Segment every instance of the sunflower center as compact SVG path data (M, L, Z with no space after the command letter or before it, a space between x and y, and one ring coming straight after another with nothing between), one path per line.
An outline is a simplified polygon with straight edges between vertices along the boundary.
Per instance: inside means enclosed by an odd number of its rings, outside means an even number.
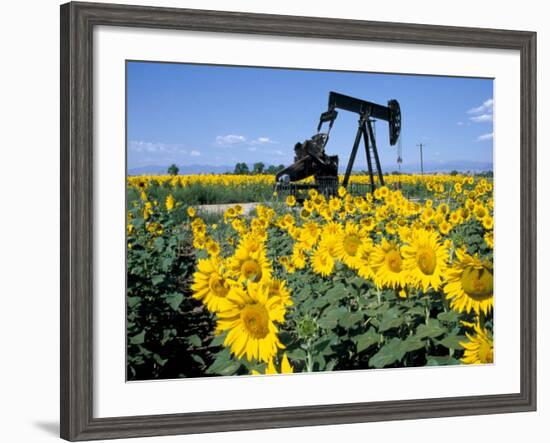
M241 319L246 329L251 336L257 339L261 339L267 336L269 332L268 324L269 320L268 312L264 306L259 304L251 304L244 307L241 312Z
M262 270L260 264L256 260L251 259L244 261L241 267L241 272L242 276L246 279L250 279L254 281L259 281L262 276Z
M465 269L462 274L461 280L462 288L467 295L476 300L484 300L491 297L493 293L493 276L491 272L484 268L478 269L471 267Z
M322 266L326 266L328 262L328 256L325 254L320 254L318 257L318 261L321 267Z
M483 218L485 215L485 209L482 207L478 207L480 208L477 208L475 212L476 212L476 216L479 218Z
M343 246L345 251L348 255L355 256L360 245L360 238L356 235L350 235L346 236L343 242Z
M431 275L434 273L436 266L436 255L432 248L427 247L423 247L418 249L417 256L417 264L420 269L423 273L427 275Z
M331 243L328 247L327 250L328 254L333 257L335 257L337 256L336 245L335 243ZM327 257L327 259L325 261L329 259Z
M489 343L485 341L481 341L478 353L479 355L479 359L482 364L493 363L493 352L492 348Z
M271 284L269 288L269 295L272 296L278 296L280 293L279 288L280 290L280 288L279 284L274 282L274 283Z
M259 242L253 241L249 243L248 248L250 252L256 252L259 250L260 246Z
M224 279L219 275L214 273L210 275L209 282L209 287L212 292L217 296L220 297L224 297L227 295L228 291L224 283L225 283Z
M394 250L390 250L386 255L386 263L388 267L392 272L397 273L401 272L402 268L402 260L400 255L398 251Z

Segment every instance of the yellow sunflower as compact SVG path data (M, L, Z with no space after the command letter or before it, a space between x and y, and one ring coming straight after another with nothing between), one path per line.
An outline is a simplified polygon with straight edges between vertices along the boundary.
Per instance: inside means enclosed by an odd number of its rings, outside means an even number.
M293 368L290 363L286 354L284 353L280 363L280 371L278 372L275 366L273 359L269 361L269 362L265 369L263 374L255 370L251 371L252 375L264 375L281 374L294 373Z
M364 235L360 230L359 226L352 222L348 222L345 227L343 233L337 237L338 239L335 248L336 256L350 268L355 269L359 266L359 257L358 252L362 242Z
M247 252L252 254L260 252L264 247L264 240L257 235L253 234L246 234L239 240L238 250L246 250Z
M227 296L231 287L232 281L224 275L222 262L216 256L209 259L199 259L197 266L197 270L194 274L194 281L190 288L193 290L193 298L200 300L204 303L211 312L217 312L228 307Z
M230 219L236 216L235 210L233 207L229 207L224 213L224 221L226 222Z
M375 218L371 217L365 217L360 220L360 222L362 229L368 232L372 231L376 226L376 222Z
M437 291L441 285L442 278L447 268L446 262L448 258L447 251L440 241L440 235L436 232L430 232L424 229L419 229L412 232L410 244L404 245L401 249L404 260L402 265L409 273L410 281L415 285L422 288L424 292L428 291L430 286Z
M321 233L321 230L316 222L309 222L304 224L303 228L301 228L300 233L300 240L304 245L305 249L311 249L316 243Z
M304 251L305 247L303 243L295 243L293 247L293 251L291 257L291 262L293 266L297 269L304 269L307 261L307 257Z
M494 303L493 290L493 265L487 260L482 260L475 256L468 255L465 251L458 249L456 252L457 260L453 265L446 273L445 279L447 283L443 289L447 299L451 300L451 307L459 312L465 312L469 313L473 310L477 315L481 312L487 314L492 308Z
M294 195L290 195L286 197L286 204L291 207L295 205L296 203L296 199Z
M487 329L482 329L480 325L477 324L473 326L476 335L466 333L466 337L468 338L469 342L460 342L460 345L465 349L463 358L460 360L466 364L488 364L493 363L493 339Z
M445 220L443 220L439 226L438 226L441 233L441 234L446 235L449 233L453 226L453 225Z
M166 208L169 212L170 211L174 208L175 204L175 200L173 196L170 194L166 197L165 204Z
M219 245L216 241L209 237L206 241L205 246L207 251L211 256L215 256L219 255L220 251L221 250Z
M325 229L321 238L319 242L318 250L319 250L335 259L339 258L339 254L338 250L342 235L342 232L335 233L331 233L330 231ZM329 227L328 223L325 227Z
M267 280L271 277L271 267L263 247L260 251L254 253L245 248L237 248L234 256L229 259L229 265L231 270L239 282L249 281L256 282Z
M481 221L482 224L486 230L490 230L493 229L494 225L494 221L492 216L490 215L486 215Z
M314 252L311 258L312 269L315 273L319 274L324 277L329 276L334 271L335 261L332 255L331 256L327 249L319 247Z
M486 208L481 203L477 203L474 209L474 214L478 220L482 221L481 220L488 215L488 212Z
M407 274L403 267L403 258L399 247L395 242L391 242L383 238L382 243L375 246L370 258L371 267L375 274L374 279L377 286L382 287L390 287L394 288L400 286L405 286Z
M338 212L341 208L342 204L342 202L339 198L335 197L331 197L329 200L329 207L330 211L334 212Z
M370 256L374 249L374 244L371 238L364 238L358 250L357 257L358 255L358 262L357 271L359 275L366 280L373 279L374 273L370 264Z
M234 230L238 233L242 235L243 235L247 228L246 229L246 224L245 220L239 218L235 218L231 221L231 225Z
M268 293L270 297L278 297L285 306L289 306L293 304L291 297L290 290L286 285L286 281L284 280L272 279L267 282L263 283L267 288Z
M152 205L152 203L148 201L146 201L143 210L143 216L144 220L148 220L150 216L154 213Z
M342 233L343 231L343 227L340 223L331 221L331 222L326 223L323 227L322 232L322 238L325 238L327 235L336 236Z
M216 331L217 335L228 330L223 346L229 347L231 352L238 358L246 357L250 361L256 360L267 363L277 354L278 349L284 348L278 337L278 330L275 323L284 323L285 309L279 298L275 296L269 296L269 289L264 285L249 285L246 290L239 287L233 287L226 296L230 306L217 314L218 318Z
M493 230L486 232L484 236L485 243L492 249L494 248L494 241Z

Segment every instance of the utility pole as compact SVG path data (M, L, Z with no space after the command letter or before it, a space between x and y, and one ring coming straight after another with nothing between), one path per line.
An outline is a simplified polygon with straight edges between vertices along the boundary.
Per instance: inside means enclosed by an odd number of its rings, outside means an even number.
M397 154L397 158L398 170L400 174L401 172L401 165L403 161L402 154L402 149L401 136L398 141Z
M422 143L416 145L419 146L420 150L420 155L421 171L421 175L424 175L423 162L423 147L426 145Z

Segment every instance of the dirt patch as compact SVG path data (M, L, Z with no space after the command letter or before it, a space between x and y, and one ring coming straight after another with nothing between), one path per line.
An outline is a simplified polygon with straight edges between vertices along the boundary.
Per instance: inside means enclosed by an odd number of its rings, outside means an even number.
M197 207L198 210L203 211L209 213L224 213L228 208L233 207L238 204L243 208L243 214L248 215L251 211L255 209L259 202L254 202L252 203L241 203L223 204L219 204L201 205Z

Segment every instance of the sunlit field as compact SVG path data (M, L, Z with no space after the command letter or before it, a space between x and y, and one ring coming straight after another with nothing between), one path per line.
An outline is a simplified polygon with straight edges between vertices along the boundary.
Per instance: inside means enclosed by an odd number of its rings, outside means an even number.
M181 176L128 176L127 233L127 299L128 379L133 380L168 378L263 374L464 364L493 363L493 190L491 178L460 175L388 175L374 193L351 194L341 187L336 195L328 197L311 190L298 197L275 192L273 175L221 175ZM352 183L368 185L368 175L353 175ZM206 210L203 205L229 204L220 211ZM250 213L244 210L242 203L258 203Z

